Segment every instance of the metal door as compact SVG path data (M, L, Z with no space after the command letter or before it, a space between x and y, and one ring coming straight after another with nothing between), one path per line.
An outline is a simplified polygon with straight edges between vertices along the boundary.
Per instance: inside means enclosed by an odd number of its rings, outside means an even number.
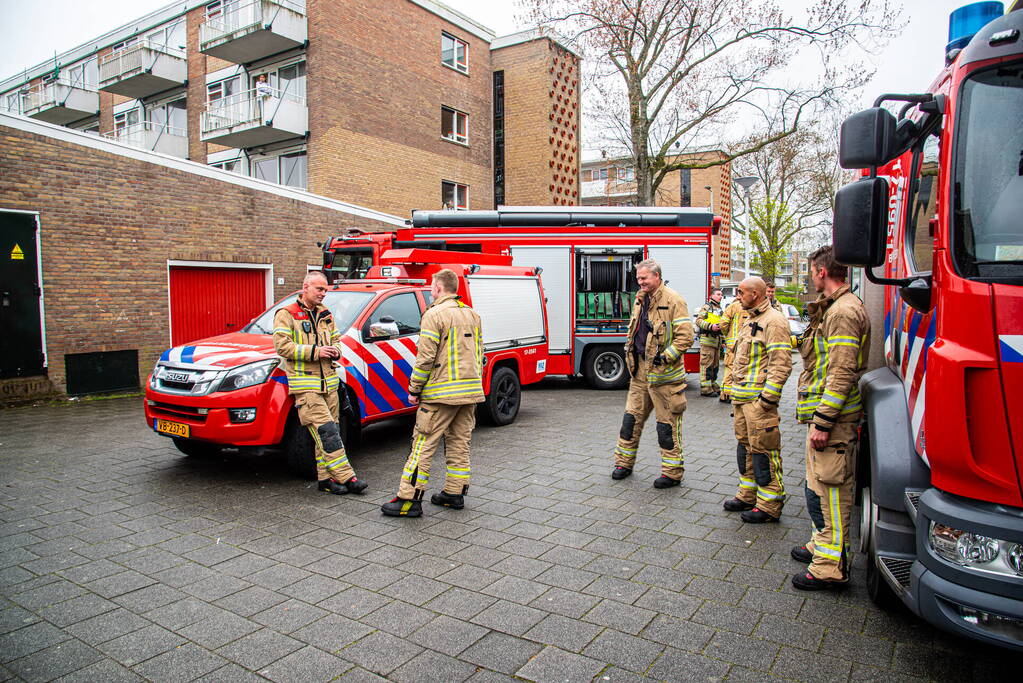
M268 307L266 286L268 273L265 269L174 266L170 266L169 278L172 345L176 346L207 337L233 332L238 332L253 318Z
M24 377L44 374L45 360L41 319L41 278L37 247L38 228L36 216L32 214L0 213L0 331L0 378Z
M571 265L570 246L537 246L515 245L511 247L514 266L539 267L543 268L541 278L547 300L549 350L551 354L570 352L574 325L573 313L574 283Z

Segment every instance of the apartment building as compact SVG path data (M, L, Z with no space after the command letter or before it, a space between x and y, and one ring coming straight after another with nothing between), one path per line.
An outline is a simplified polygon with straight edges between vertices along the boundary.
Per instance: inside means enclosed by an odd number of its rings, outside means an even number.
M398 215L408 215L413 208L492 208L498 204L573 204L579 201L579 57L560 42L534 30L501 37L458 12L430 0L180 0L0 82L0 110L106 137L134 146Z
M667 174L655 193L654 201L656 206L693 206L708 207L723 219L720 229L713 241L712 254L712 279L715 285L731 278L731 163L725 162L719 165L706 168L684 168ZM604 153L589 155L581 165L582 204L589 206L615 206L628 207L637 205L635 171L630 157L609 157ZM725 159L727 155L717 150L681 152L678 156L679 160L698 165Z

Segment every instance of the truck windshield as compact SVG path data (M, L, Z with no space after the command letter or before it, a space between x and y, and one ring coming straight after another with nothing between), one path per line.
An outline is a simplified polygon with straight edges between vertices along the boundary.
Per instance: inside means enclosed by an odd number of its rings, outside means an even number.
M332 281L343 279L361 279L365 277L367 271L373 264L373 258L372 249L366 248L358 249L335 249L331 267L328 269L332 276Z
M333 315L336 329L342 334L350 328L352 324L368 303L375 295L371 292L333 291L327 293L324 299L324 303L331 311ZM295 301L296 296L292 294L279 301L273 306L251 322L243 331L252 334L272 334L274 317L279 309Z
M1023 278L1023 130L1019 117L1023 109L1023 62L979 71L963 84L958 126L959 131L956 145L954 203L955 257L958 271L965 277L1000 280Z

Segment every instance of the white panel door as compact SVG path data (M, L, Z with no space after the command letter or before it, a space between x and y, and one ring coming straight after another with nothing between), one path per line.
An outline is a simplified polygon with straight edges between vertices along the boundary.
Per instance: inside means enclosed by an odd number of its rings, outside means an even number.
M706 247L690 246L668 246L658 245L649 247L649 256L660 263L663 277L667 285L685 298L691 318L697 311L705 303L708 291L707 253Z
M486 350L508 346L510 341L515 340L521 344L536 343L544 338L542 306L537 281L534 277L480 276L468 277L472 307L481 317L484 346Z
M572 329L574 325L572 307L574 292L570 262L570 246L511 246L513 266L542 267L541 279L547 299L549 346L550 353L566 353L571 351Z

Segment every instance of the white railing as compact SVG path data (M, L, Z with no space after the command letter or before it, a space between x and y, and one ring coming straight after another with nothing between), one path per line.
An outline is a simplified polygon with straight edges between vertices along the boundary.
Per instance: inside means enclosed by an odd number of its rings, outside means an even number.
M306 11L304 0L297 2L293 0L246 0L242 2L225 2L223 9L220 13L207 19L200 27L200 46L219 40L236 37L259 29L272 22L274 17L282 8L304 16Z
M36 84L29 89L22 97L22 112L27 113L62 104L66 98L68 89L75 88L91 92L96 92L96 88L81 82L72 82L64 77Z
M149 121L143 121L138 123L123 127L103 134L104 137L126 144L153 150L163 136L178 138L187 138L187 130Z
M187 58L184 51L159 44L149 40L143 40L115 51L103 57L99 64L99 76L101 84L141 72L152 67L157 57L161 55L166 55L182 59Z
M204 134L248 123L260 123L267 119L272 119L283 102L288 102L303 106L307 105L305 97L300 96L274 89L262 87L258 90L249 90L210 102L201 117L201 132Z

